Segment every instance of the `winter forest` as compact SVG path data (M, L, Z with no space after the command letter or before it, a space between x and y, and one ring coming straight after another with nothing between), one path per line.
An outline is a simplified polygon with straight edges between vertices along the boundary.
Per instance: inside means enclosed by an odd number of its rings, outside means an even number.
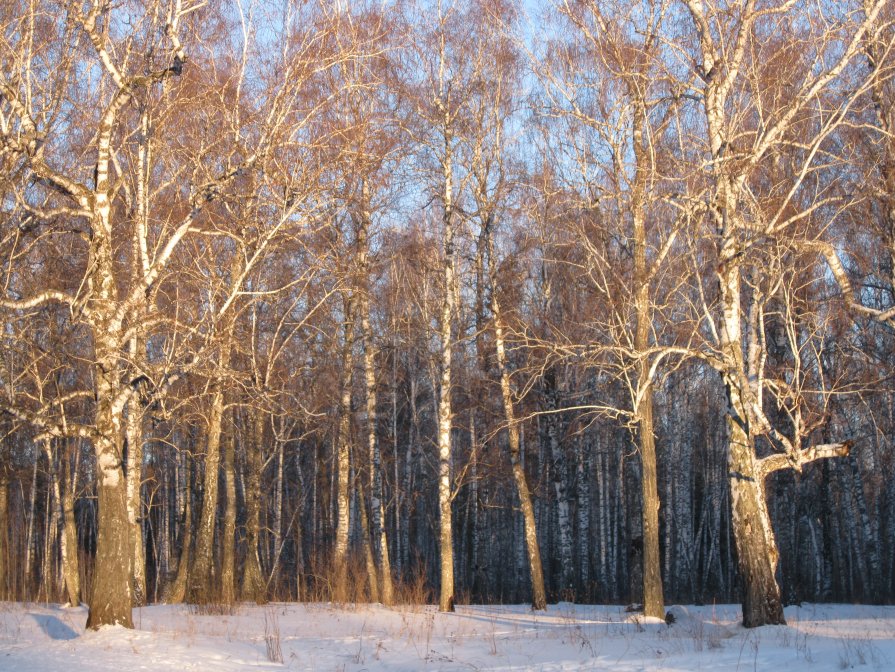
M783 606L803 601L891 603L895 598L895 9L892 0L388 0L3 0L0 17L0 600L89 604L87 627L134 625L132 607L148 604L230 605L238 601L434 603L445 613L462 604L639 604L645 616L664 617L666 604L740 603L745 627L784 623Z

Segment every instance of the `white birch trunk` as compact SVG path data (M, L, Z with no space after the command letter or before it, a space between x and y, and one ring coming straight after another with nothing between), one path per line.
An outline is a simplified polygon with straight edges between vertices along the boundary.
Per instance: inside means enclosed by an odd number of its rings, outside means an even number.
M74 526L73 497L68 482L64 494L61 488L61 480L65 478L65 469L60 473L50 440L44 442L44 448L50 465L49 474L52 485L52 495L57 508L54 514L53 534L58 532L60 548L61 569L64 591L64 597L70 606L78 606L80 602L80 585L77 560L77 543L76 530ZM67 449L61 461L64 466L68 458Z
M353 366L353 331L354 325L352 297L344 297L344 308L342 374L338 432L336 444L336 503L337 515L335 531L334 556L335 579L334 586L334 601L339 602L347 601L347 562L350 528L350 493L349 488L350 474L351 386Z
M70 467L72 441L67 441L65 445L62 476L64 480L65 490L60 503L63 523L62 542L61 552L62 556L63 576L68 601L73 606L79 606L81 598L81 593L77 531L74 512L75 494L77 487L77 474L79 461L76 456L74 465Z
M448 125L444 128L445 156L443 163L444 174L443 255L442 267L444 291L440 319L440 361L441 373L439 391L437 443L438 449L438 496L440 519L440 554L441 580L439 606L440 611L454 611L454 574L452 508L452 485L451 464L452 458L451 429L453 414L451 401L452 389L453 319L455 308L455 275L453 205L452 139Z
M59 494L59 488L58 479L55 473L55 464L50 464L50 476L51 484L45 499L43 566L41 574L42 580L42 589L46 602L58 593L60 576L53 568L53 561L57 545L57 541L60 537Z
M126 423L127 449L127 494L128 522L131 527L131 536L133 571L133 606L143 606L147 599L146 591L145 558L142 524L142 499L141 495L143 452L142 410L135 394L128 405L128 413ZM136 339L131 340L131 355L135 356L137 347Z
M564 595L563 599L569 599L574 591L573 547L572 536L572 525L569 502L567 466L564 447L559 438L558 394L555 370L551 369L546 375L546 396L548 415L546 419L548 439L552 464L552 478L556 502L557 528L559 536L560 573L559 582L559 590Z
M363 342L368 455L370 468L370 495L371 529L374 557L379 573L380 598L383 604L390 605L394 602L394 591L386 530L384 523L385 516L382 489L382 464L380 447L377 437L377 402L375 364L375 347L370 318L370 286L372 282L368 266L369 240L368 236L369 214L365 211L362 215L362 224L358 234L359 262L364 273L367 290L361 294L361 326Z
M31 588L32 564L32 560L34 541L34 524L36 501L37 479L38 463L39 455L35 453L32 475L27 518L28 523L25 541L25 552L23 568L24 585L26 593L30 597Z

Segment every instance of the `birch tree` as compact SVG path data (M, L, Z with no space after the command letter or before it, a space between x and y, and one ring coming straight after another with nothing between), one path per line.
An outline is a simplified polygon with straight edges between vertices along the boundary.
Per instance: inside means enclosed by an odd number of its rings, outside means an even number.
M131 628L132 566L122 442L126 408L138 388L152 380L158 389L166 389L165 379L183 373L168 368L143 372L130 363L127 353L132 338L146 334L154 320L140 320L139 304L156 298L167 269L186 239L199 230L204 210L224 194L246 184L245 176L259 165L278 133L294 134L314 112L316 105L296 105L296 95L310 74L328 68L343 55L323 48L327 31L325 13L314 16L309 28L296 32L291 12L284 17L284 32L298 39L284 41L270 89L251 100L257 111L251 116L243 113L245 67L238 69L225 90L230 97L227 123L217 130L183 124L180 135L167 137L195 155L174 169L152 193L167 200L168 211L149 230L123 214L134 191L124 177L118 151L139 136L139 123L131 112L134 104L160 108L153 118L185 119L186 104L197 98L181 97L187 87L207 86L217 87L214 69L189 71L187 45L204 27L200 20L206 4L179 0L150 2L142 15L130 16L125 8L98 1L86 6L70 3L58 8L50 22L35 19L45 16L42 4L22 2L8 29L17 41L9 44L0 86L3 102L0 123L4 160L18 166L23 179L16 206L46 227L68 220L75 247L83 260L83 279L73 293L55 289L32 293L10 283L0 305L7 310L22 311L45 305L61 305L89 333L93 348L95 409L90 424L63 427L20 409L11 409L49 436L78 436L92 441L98 463L98 529L96 573L106 579L95 582L88 624L91 628L116 622ZM51 43L57 67L50 78L39 74L38 61ZM116 260L119 250L130 241L137 257L123 271ZM82 92L79 73L90 63L98 75ZM85 111L82 119L70 120L63 113L72 99L80 102L72 108ZM94 132L83 140L68 130L73 122ZM41 50L35 49L35 26L41 26ZM313 61L309 62L303 49L317 44ZM212 152L221 158L211 166L205 159ZM75 165L64 163L63 155L78 157ZM284 125L298 108L297 123ZM256 254L265 251L264 236Z
M2 298L4 308L20 311L49 303L63 304L74 318L87 324L95 352L95 411L91 427L63 428L34 418L49 436L78 435L92 440L97 460L99 510L96 573L105 579L94 583L88 627L119 623L131 628L131 551L121 444L123 410L132 395L134 375L125 375L120 358L133 326L127 324L128 311L150 289L169 260L173 246L191 228L194 212L176 227L167 247L147 259L148 271L122 296L116 281L114 203L123 190L116 176L115 151L130 102L150 94L154 88L181 74L186 56L181 40L182 22L193 6L176 3L139 16L133 32L119 32L118 15L105 3L95 2L86 9L77 5L60 6L50 39L58 39L62 46L55 55L61 67L52 79L38 78L35 67L39 52L32 49L36 19L45 10L35 3L22 7L17 25L9 26L20 42L9 46L17 52L1 76L4 109L0 123L4 153L46 190L32 216L44 220L61 215L71 220L86 240L85 275L76 295L50 289L36 294ZM92 180L83 167L60 166L58 152L70 140L59 112L73 92L84 49L101 74L93 91L96 114L93 118L95 136L89 141L85 167L92 168ZM160 42L151 51L140 32L145 28ZM145 231L135 233L145 241L140 248L150 254ZM27 211L33 209L23 197L20 202Z
M765 4L747 1L733 7L700 0L684 0L696 46L693 86L704 121L705 142L706 212L716 247L718 295L717 321L713 321L719 371L726 386L729 483L739 568L743 586L743 622L747 627L784 622L780 591L775 578L778 554L765 497L765 479L773 470L795 468L817 459L847 454L849 442L802 445L810 436L810 428L796 422L787 433L775 428L766 415L761 401L766 387L761 375L761 347L744 330L749 310L743 306L743 272L755 260L754 251L761 239L787 237L797 225L828 202L822 193L810 206L792 211L795 196L814 172L831 136L876 76L875 71L857 81L849 79L868 33L886 2L871 3L866 10L849 7L838 13L826 6L810 8L794 1ZM792 179L770 192L757 177L782 148L793 141L803 150ZM757 437L766 437L779 451L762 458L756 454ZM781 30L793 31L784 45L771 37ZM811 14L820 11L823 21Z
M499 253L494 240L513 187L511 156L513 139L508 139L512 117L518 105L520 64L509 34L513 23L513 12L510 7L495 3L483 11L481 21L491 34L482 40L476 70L478 85L470 102L471 112L465 135L472 159L470 185L476 218L479 223L480 256L483 269L480 292L489 287L494 346L501 399L506 422L510 465L523 520L523 534L532 589L531 604L534 610L546 609L546 592L532 496L524 466L520 426L515 407L516 403L507 345L509 323L499 295L503 288L499 271Z
M435 18L432 29L416 27L416 50L409 54L402 85L408 103L413 109L413 121L404 126L434 165L428 183L434 201L439 204L440 216L441 255L440 259L441 297L438 313L438 357L437 430L440 588L439 607L441 611L454 611L454 540L452 503L456 494L453 487L452 425L454 414L452 402L454 348L457 337L456 323L458 269L456 250L459 222L456 199L462 190L463 174L457 174L462 120L466 109L470 50L475 40L468 3L439 0L433 6L421 6L414 8L422 15L431 12Z
M585 253L584 272L609 309L603 331L612 338L597 334L591 349L604 349L606 366L615 362L630 391L630 406L618 410L627 416L636 435L642 471L643 606L646 615L664 618L664 610L659 545L659 504L652 386L661 360L661 308L670 302L675 287L658 284L668 274L667 259L675 243L674 218L660 205L671 177L663 172L667 154L663 137L676 108L663 71L663 40L670 2L653 1L637 3L560 3L556 8L568 32L567 41L556 45L553 68L542 72L548 113L561 115L564 121L553 132L562 133L565 128L575 140L565 145L572 149L560 154L579 194L577 207L584 222L597 221L596 226L573 223L575 234ZM612 251L619 234L630 248L634 268L625 269L626 257ZM617 283L620 271L630 275L628 287ZM614 405L606 399L607 412Z

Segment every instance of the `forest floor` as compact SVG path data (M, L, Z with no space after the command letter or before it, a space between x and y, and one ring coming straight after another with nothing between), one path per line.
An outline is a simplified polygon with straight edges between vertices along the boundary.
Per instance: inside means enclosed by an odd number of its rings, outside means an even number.
M459 606L454 614L439 614L431 607L365 605L341 607L325 604L238 605L232 613L201 613L187 606L153 606L134 610L135 630L107 626L96 632L85 632L86 609L34 604L0 603L0 669L21 672L69 672L122 670L229 672L237 670L391 671L402 670L736 670L895 670L895 607L813 604L786 608L787 626L772 626L747 630L738 625L739 607L731 605L670 608L677 617L675 624L645 622L618 607L567 604L551 605L546 612L533 613L525 606Z

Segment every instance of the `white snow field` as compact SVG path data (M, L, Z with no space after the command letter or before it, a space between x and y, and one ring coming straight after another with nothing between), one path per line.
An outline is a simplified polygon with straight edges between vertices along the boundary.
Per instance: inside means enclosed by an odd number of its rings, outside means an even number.
M455 614L440 614L432 607L335 606L326 604L239 605L233 614L202 615L186 606L154 606L134 610L135 630L107 626L96 632L85 632L86 609L49 605L0 603L0 669L19 672L152 671L312 670L317 671L476 670L784 670L895 670L895 607L814 604L786 608L787 625L747 630L738 625L738 606L671 607L678 620L672 625L639 621L619 607L562 604L550 606L546 612L533 613L525 606L459 606Z

